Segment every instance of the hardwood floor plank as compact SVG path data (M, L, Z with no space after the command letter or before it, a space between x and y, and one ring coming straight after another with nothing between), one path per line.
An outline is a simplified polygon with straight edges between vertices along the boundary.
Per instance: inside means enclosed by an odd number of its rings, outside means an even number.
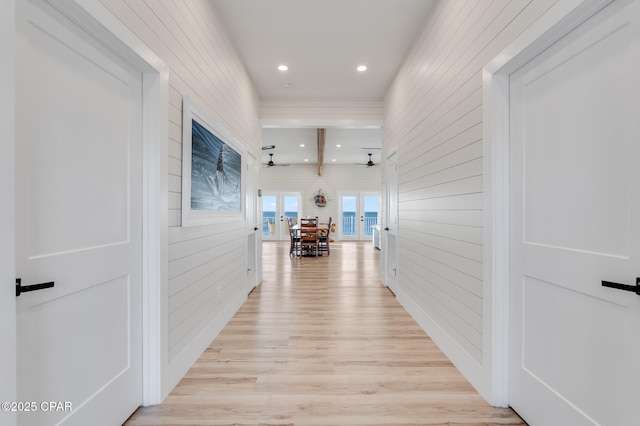
M380 284L378 273L380 253L368 242L345 242L332 245L331 256L296 259L288 256L288 243L264 242L263 247L263 283L252 292L246 302L173 391L162 406L139 408L125 425L130 426L166 425L214 425L325 426L498 425L526 425L512 410L492 408L484 401L397 301L391 292Z

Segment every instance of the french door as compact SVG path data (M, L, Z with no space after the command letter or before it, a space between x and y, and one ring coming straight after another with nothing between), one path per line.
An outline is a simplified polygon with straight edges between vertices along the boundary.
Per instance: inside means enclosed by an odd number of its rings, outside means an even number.
M358 192L349 193L345 192L340 194L339 198L340 202L340 216L337 229L340 240L363 240L372 239L374 226L378 225L379 197L378 193Z
M289 237L286 219L291 217L294 224L297 224L300 216L301 193L277 192L264 192L262 198L262 220L261 231L263 240L287 240Z

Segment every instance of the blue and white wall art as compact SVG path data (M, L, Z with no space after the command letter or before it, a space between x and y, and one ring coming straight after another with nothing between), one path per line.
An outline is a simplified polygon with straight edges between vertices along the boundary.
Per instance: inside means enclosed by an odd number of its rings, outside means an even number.
M192 125L191 189L191 210L241 211L241 155L195 120L193 118Z
M188 97L183 102L183 147L182 170L182 226L194 226L215 223L218 218L234 216L241 218L243 206L242 146L214 120L210 117Z

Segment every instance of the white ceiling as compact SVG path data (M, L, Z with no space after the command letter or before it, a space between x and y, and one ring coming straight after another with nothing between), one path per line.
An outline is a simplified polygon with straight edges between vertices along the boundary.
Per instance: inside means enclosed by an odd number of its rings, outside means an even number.
M261 98L281 99L382 100L405 55L437 0L211 0L221 16ZM366 162L368 158L360 147L381 146L380 129L343 129L339 132L328 128L325 164L336 158L336 163ZM312 162L316 161L315 129L290 129L263 129L263 145L275 144L277 149L263 152L263 161L268 161L268 153L273 153L275 159L293 163L303 163L304 155L299 146L301 137L312 150L306 157ZM332 152L338 140L344 140L350 148ZM366 72L358 72L355 68L362 63L368 67ZM276 69L282 63L290 69L285 72ZM283 83L289 83L290 87L284 87Z
M381 129L327 128L325 137L324 164L342 164L367 163L369 159L367 153L372 153L372 161L376 164L380 163L381 150L376 148L381 148ZM317 164L317 130L312 128L263 128L263 145L276 145L275 149L263 151L263 162L268 161L268 154L273 154L273 161L277 164Z

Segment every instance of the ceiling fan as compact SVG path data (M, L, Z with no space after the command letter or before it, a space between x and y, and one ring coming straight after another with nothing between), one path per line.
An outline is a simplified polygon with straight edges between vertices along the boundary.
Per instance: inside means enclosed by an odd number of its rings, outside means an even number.
M269 158L270 158L268 162L263 164L268 167L281 166L288 166L291 164L278 164L274 163L273 158L273 154L269 154Z
M372 160L372 154L370 153L368 153L369 159L367 163L355 163L361 165L366 165L368 167L376 166L378 164L375 164Z

